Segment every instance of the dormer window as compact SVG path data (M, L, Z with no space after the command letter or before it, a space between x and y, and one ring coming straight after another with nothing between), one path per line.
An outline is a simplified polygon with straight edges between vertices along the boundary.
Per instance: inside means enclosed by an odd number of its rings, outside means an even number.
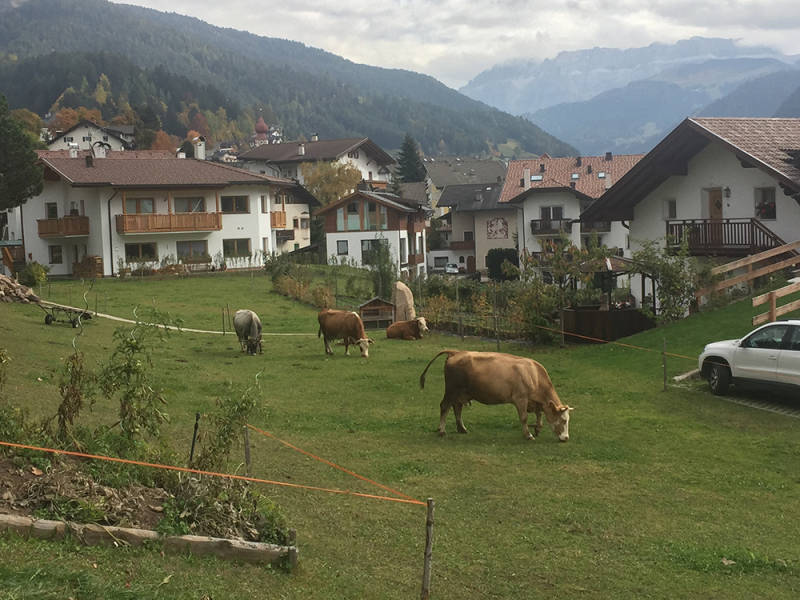
M602 171L599 171L597 175L598 177L598 179L605 179L606 177L606 173Z
M531 181L541 181L543 180L543 176L541 175L531 175Z
M571 178L573 180L579 180L579 174L577 173L572 173Z

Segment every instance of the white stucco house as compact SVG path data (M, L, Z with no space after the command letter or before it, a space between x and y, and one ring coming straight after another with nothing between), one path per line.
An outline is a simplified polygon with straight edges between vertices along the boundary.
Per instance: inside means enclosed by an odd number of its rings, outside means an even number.
M371 253L380 244L387 244L394 261L399 267L399 274L405 274L411 277L424 274L426 262L425 205L417 201L399 197L389 193L374 191L359 191L321 208L316 214L324 217L328 260L343 261L358 267L370 265Z
M521 160L509 162L508 175L500 200L516 207L519 211L518 228L519 248L533 255L541 252L542 243L558 238L559 230L563 230L577 247L586 247L593 234L597 235L598 243L610 248L616 247L620 256L628 256L628 232L622 223L599 219L588 221L583 219L582 214L620 178L642 159L644 155L614 155L608 152L605 156L552 158L545 154L534 160Z
M50 266L50 275L72 275L73 265L87 255L101 256L104 276L118 275L120 265L144 261L155 264L168 258L191 264L210 260L231 267L260 263L261 251L272 252L277 248L276 233L287 217L275 198L289 195L307 203L317 204L316 199L294 181L255 173L211 161L178 158L167 152L137 151L105 152L103 148L96 147L91 150L39 151L39 163L44 168L44 192L17 208L25 259Z
M702 118L688 118L667 136L582 215L582 220L614 220L628 225L632 251L641 248L640 240L655 240L670 235L679 241L686 233L691 254L702 260L713 260L719 264L800 239L800 119ZM635 295L643 295L643 285L632 281L632 290Z
M133 126L101 126L89 120L84 120L67 130L60 133L48 143L48 150L68 150L73 147L82 150L88 150L97 142L102 142L108 145L108 149L112 151L130 150L133 146Z
M443 271L445 264L452 263L456 264L467 273L479 271L484 275L488 273L487 264L488 251L493 248L514 248L517 228L517 210L511 203L499 201L504 185L496 182L488 184L467 184L446 186L439 197L438 206L448 210L450 228L446 235L445 248L428 251L428 266L430 271Z

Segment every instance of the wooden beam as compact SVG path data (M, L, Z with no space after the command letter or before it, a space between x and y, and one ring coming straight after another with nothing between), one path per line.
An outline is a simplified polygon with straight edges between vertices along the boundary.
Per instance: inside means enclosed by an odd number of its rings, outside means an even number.
M688 164L685 162L672 161L670 162L666 162L660 163L655 166L654 171L660 176L688 176Z
M777 298L785 296L800 290L800 282L799 282L781 288L774 291ZM752 300L752 306L755 307L765 303L769 301L770 292L754 298Z
M800 248L800 240L780 247L771 249L727 264L718 266L711 270L711 274L715 275L731 271L732 270L750 265L757 262Z
M795 310L800 309L800 300L798 300L777 308L775 312L776 316L781 316ZM752 325L757 326L770 320L770 311L757 316L752 319Z
M800 254L785 260L740 276L732 278L704 288L695 292L695 297L699 299L701 297L715 291L721 290L757 277L763 276L790 266L800 263Z

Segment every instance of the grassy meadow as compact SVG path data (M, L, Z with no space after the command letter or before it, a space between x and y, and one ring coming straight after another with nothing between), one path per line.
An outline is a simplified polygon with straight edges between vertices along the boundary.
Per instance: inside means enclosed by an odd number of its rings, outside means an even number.
M559 443L548 427L532 442L524 440L514 407L473 405L463 410L468 435L457 434L451 412L445 439L436 434L443 389L443 356L429 370L424 391L419 389L419 375L433 356L443 348L495 351L495 343L434 333L417 342L388 340L378 331L368 359L346 355L340 345L329 358L317 336L316 310L271 293L271 281L262 275L227 273L165 281L99 280L87 297L92 311L96 292L99 311L130 319L137 304L169 311L192 329L222 330L222 305L256 310L265 326L265 334L263 356L242 356L234 334L175 333L156 350L155 382L176 391L168 409L173 422L163 430L178 452L188 457L195 412L211 412L215 399L251 384L258 373L264 403L252 424L302 449L422 501L431 496L436 502L431 599L633 598L797 598L800 591L800 554L798 544L800 421L726 402L711 395L703 381L673 383L663 392L661 347L666 338L669 356L670 377L693 369L704 343L746 334L756 310L745 301L624 340L649 351L617 345L546 347L502 345L500 350L534 358L546 367L563 402L573 407L569 443ZM278 486L262 487L297 528L301 562L293 572L192 557L163 556L156 550L102 549L0 536L0 598L168 598L405 599L419 596L422 574L426 510L421 506ZM37 306L0 304L0 344L11 356L6 398L40 416L53 415L59 402L56 369L71 352L77 331L65 324L44 325L44 314ZM253 476L270 480L379 495L387 493L252 431ZM121 323L101 318L87 322L75 343L92 366L101 363L113 348L112 333ZM44 299L76 305L91 283L53 282ZM82 416L85 424L114 423L115 406L101 399Z

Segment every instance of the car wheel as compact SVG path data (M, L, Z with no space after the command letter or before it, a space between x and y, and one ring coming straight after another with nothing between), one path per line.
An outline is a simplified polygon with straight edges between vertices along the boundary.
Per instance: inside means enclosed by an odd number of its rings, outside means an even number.
M730 373L727 366L718 364L713 364L710 368L708 381L711 390L714 395L723 395L727 392L730 382Z

